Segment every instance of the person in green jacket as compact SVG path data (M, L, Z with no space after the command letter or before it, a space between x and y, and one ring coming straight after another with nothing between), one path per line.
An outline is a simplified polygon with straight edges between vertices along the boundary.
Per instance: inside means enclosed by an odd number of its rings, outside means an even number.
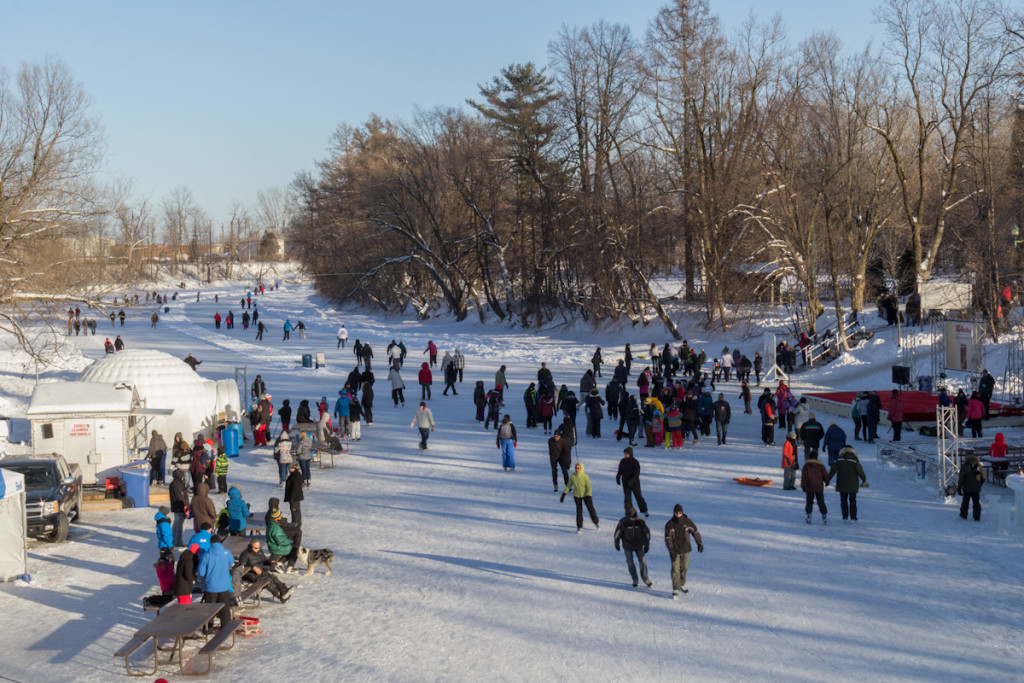
M219 447L217 456L214 463L214 471L217 481L219 494L224 494L228 492L227 480L227 476L229 464L228 458L223 447Z
M279 510L272 510L267 525L267 548L271 554L270 559L274 565L282 560L287 560L287 571L292 573L298 554L302 532L298 530L298 535L288 533L283 526L285 522Z
M581 533L583 524L583 505L585 504L595 528L599 528L599 520L592 501L592 490L590 478L585 474L583 463L576 463L575 471L569 478L567 485L560 498L560 502L564 502L567 492L572 491L576 509L576 519L577 533Z
M844 521L850 520L857 521L857 495L861 482L865 487L869 486L863 469L855 450L851 447L845 447L840 451L837 459L829 470L826 485L835 477L836 490L840 495L842 517Z

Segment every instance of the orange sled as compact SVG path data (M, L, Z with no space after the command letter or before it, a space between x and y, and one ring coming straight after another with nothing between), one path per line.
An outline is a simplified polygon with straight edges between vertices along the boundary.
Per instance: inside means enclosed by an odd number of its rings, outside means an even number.
M742 485L758 487L764 487L772 484L772 480L765 480L758 478L751 479L749 478L734 478L734 481Z

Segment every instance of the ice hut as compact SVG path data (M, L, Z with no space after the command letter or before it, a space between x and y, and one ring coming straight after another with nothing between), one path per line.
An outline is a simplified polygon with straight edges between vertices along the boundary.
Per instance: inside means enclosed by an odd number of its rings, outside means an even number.
M155 415L149 418L148 430L157 429L170 445L175 433L181 432L190 442L200 431L208 436L223 422L235 422L241 419L239 390L233 379L216 380L204 379L180 359L158 350L130 349L113 354L109 354L90 365L80 376L80 382L124 383L133 385L138 393L144 408L172 410L171 415Z

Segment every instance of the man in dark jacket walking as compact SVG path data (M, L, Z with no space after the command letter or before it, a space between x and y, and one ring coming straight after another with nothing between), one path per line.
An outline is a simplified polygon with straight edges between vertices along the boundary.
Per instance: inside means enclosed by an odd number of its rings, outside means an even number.
M613 538L616 551L620 551L620 544L625 553L626 561L633 587L638 588L638 575L634 560L634 554L640 566L639 577L648 588L652 587L652 583L649 578L645 555L649 552L650 540L650 531L645 522L637 516L637 510L629 506L626 516L620 519L615 529Z
M685 587L692 547L690 541L691 535L697 546L698 552L703 553L703 543L699 532L694 522L683 513L683 506L677 503L674 507L673 517L665 524L665 541L671 561L671 573L673 589L673 598L678 597L679 592L688 593L688 589Z
M728 426L731 420L731 407L725 399L723 393L719 393L718 398L712 405L712 409L715 422L718 445L722 445L726 444Z
M966 457L960 472L958 486L958 491L962 496L962 502L960 508L960 519L966 519L971 502L973 501L973 521L980 521L981 514L980 493L986 478L984 469L978 456L973 455Z
M821 442L825 434L824 428L816 419L815 412L810 412L808 420L804 422L799 431L799 436L804 446L804 457L805 461L812 450L818 454Z
M560 433L555 433L548 441L549 455L554 491L558 493L558 469L561 468L563 477L563 483L567 486L569 477L569 468L571 464L571 443L563 438Z
M827 524L827 509L824 498L824 488L829 478L828 471L817 459L817 453L812 452L807 457L801 473L801 487L806 495L805 511L807 524L811 524L811 513L816 499L821 515L823 524Z
M842 519L847 520L857 521L857 495L860 485L868 487L866 476L854 449L846 446L841 450L835 463L830 467L827 484L836 476L836 489L840 496Z
M616 483L622 485L624 494L624 508L627 512L632 508L631 501L631 496L635 496L637 505L641 513L648 517L648 510L646 502L642 496L639 478L641 468L639 463L634 456L632 447L626 447L623 452L623 458L620 460L616 477Z

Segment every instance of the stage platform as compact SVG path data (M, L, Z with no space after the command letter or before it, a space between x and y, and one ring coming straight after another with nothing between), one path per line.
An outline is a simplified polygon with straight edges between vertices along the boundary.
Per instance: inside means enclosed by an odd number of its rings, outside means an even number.
M823 419L823 414L840 417L851 420L851 407L859 392L846 391L844 392L817 392L804 394L811 410L815 412L819 422L827 424ZM922 425L934 425L936 421L935 413L939 398L931 393L919 391L903 391L904 423L916 428ZM990 419L983 422L986 429L1024 426L1024 408L1005 405L991 401L990 406ZM891 397L891 389L878 391L883 410L880 423L885 425L889 424L887 411Z

